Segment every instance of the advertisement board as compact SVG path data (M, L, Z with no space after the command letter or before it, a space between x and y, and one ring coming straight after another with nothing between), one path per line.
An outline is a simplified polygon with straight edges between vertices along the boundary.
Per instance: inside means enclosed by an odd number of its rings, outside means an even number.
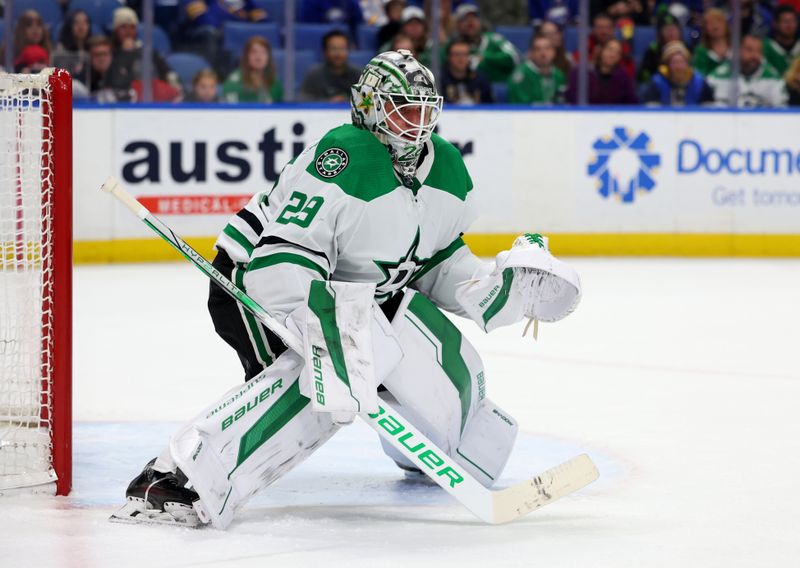
M540 110L446 108L438 133L458 146L475 184L474 197L481 215L467 236L487 255L521 231L551 233L554 245L560 242L571 254L670 252L656 242L682 242L672 253L736 254L729 243L757 242L753 251L774 249L771 254L799 254L800 216L800 114L789 112L692 112ZM284 165L331 128L350 121L347 107L225 107L214 108L134 107L76 109L75 114L76 241L100 244L152 238L145 226L96 190L108 174L116 175L133 194L183 236L203 238L206 246L250 196L272 186ZM712 242L728 242L715 252Z

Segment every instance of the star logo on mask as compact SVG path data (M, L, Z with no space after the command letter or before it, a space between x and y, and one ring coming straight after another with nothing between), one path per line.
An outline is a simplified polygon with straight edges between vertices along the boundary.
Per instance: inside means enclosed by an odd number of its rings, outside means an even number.
M424 266L428 259L421 259L417 257L417 251L420 240L420 234L418 228L414 239L410 247L403 257L396 261L384 261L376 260L372 261L378 266L385 278L376 286L376 298L379 300L384 300L390 297L396 292L405 287L414 280L416 275Z
M371 94L364 94L357 108L362 109L366 112L369 112L369 109L373 106L373 102Z

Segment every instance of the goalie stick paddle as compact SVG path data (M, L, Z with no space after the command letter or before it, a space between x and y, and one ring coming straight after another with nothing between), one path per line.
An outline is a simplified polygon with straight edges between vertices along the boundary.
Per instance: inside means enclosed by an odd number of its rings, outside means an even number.
M534 477L508 488L493 490L485 488L463 468L427 438L386 401L381 399L378 414L359 414L378 434L417 466L420 470L484 522L493 524L506 523L580 489L599 477L598 471L588 455L582 454ZM295 352L302 353L302 341L268 313L263 307L213 267L211 263L189 245L124 189L112 175L106 180L101 189L117 198L157 234L259 319Z

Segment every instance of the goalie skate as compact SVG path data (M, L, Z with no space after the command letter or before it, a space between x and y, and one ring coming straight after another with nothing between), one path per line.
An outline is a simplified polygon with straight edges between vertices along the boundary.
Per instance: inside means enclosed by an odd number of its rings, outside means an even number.
M202 525L196 507L199 503L197 493L185 487L187 480L180 471L163 473L152 468L154 459L145 466L142 473L131 482L126 493L126 504L109 517L109 521L132 524L160 524L196 528Z

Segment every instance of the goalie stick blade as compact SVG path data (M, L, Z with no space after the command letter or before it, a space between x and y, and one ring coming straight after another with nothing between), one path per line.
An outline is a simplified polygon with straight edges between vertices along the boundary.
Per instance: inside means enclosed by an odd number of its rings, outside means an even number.
M164 510L146 508L144 500L134 497L129 497L124 506L109 517L110 522L129 524L154 525L165 525L189 528L200 528L202 524L195 510L185 505L173 503L166 503Z
M588 455L583 454L552 468L530 479L508 488L494 492L492 496L493 504L493 518L491 522L497 524L506 523L559 499L584 487L599 477L599 473L596 467Z

